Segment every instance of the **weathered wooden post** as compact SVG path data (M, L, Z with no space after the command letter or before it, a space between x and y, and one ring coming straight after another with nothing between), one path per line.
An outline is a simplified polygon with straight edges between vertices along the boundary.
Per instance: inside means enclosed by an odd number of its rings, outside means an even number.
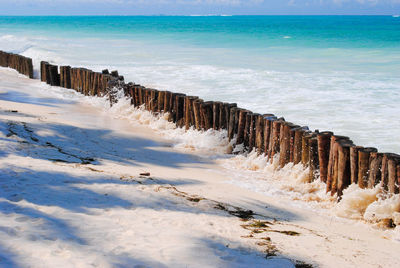
M199 98L196 96L186 96L184 99L184 112L185 128L188 129L195 124L194 120L193 105L193 101Z
M250 120L249 138L249 142L248 147L249 147L249 151L252 151L254 147L255 149L256 147L256 121L258 117L262 117L261 116L260 114L255 114L253 113Z
M171 113L172 109L172 92L168 91L165 91L164 96L164 112L169 113Z
M338 146L338 165L337 186L337 192L338 196L342 196L343 192L344 189L349 186L351 182L350 175L350 147L354 144L349 140L340 140L337 142Z
M290 130L295 127L295 125L289 122L282 122L280 126L280 150L279 148L280 154L279 164L280 168L282 168L287 164L289 163L290 159L290 139L291 135L290 134Z
M400 156L396 154L391 154L388 160L388 189L389 193L395 194L399 193L399 187L397 175L397 167L400 161Z
M255 117L255 147L257 150L258 154L260 154L264 153L264 116L259 114L256 114Z
M49 63L45 61L41 61L40 66L41 80L42 82L46 82L47 84L47 76L46 76L48 71L47 70Z
M228 134L228 139L229 137L229 128L231 112L231 108L236 107L237 107L237 104L235 103L224 103L224 107L223 105L225 112L224 111L225 119L225 123L224 128L225 129L227 130ZM223 123L224 119L222 119L222 123L223 125L224 123ZM224 126L220 126L222 127Z
M166 91L158 91L157 106L157 112L161 113L164 112L165 100L165 95Z
M236 117L236 113L240 109L234 106L230 108L229 112L230 116L229 114L228 132L228 135L229 141L233 139L234 135L236 134L235 131L235 123L239 120Z
M295 142L295 131L301 127L297 125L296 125L291 128L289 133L290 137L290 145L289 152L290 150L289 158L289 162L294 163L294 154L295 148L294 150Z
M316 180L318 175L319 168L318 153L318 143L317 134L314 134L308 141L309 154L308 152L309 158L308 166L309 168L308 181L311 182Z
M337 142L341 140L349 140L349 138L344 136L334 135L331 136L330 144L329 157L327 173L326 188L326 192L332 191L331 192L332 196L336 191L337 187L337 183L338 161L338 146Z
M263 145L264 149L263 150L266 156L269 157L270 153L270 147L271 139L270 141L272 129L272 122L278 119L277 118L275 115L271 114L266 114L264 115L263 116L263 122L264 128L263 130L264 134L263 141Z
M368 184L367 188L374 188L381 180L381 171L383 154L381 153L375 152L371 152L370 154L369 165ZM358 168L357 170L357 177L358 175ZM357 180L355 183L358 183L358 178ZM358 156L357 158L357 163L358 161ZM358 155L358 150L357 153Z
M94 78L93 85L91 91L91 92L93 96L97 96L98 94L99 83L99 79L100 73L96 72L94 74L93 80ZM133 96L134 97L133 89L133 85L132 84L131 90L132 90L131 95L132 97L131 102L132 106L134 102Z
M200 104L201 116L203 121L202 125L203 125L205 130L207 130L213 128L213 102L207 101L209 102L204 102Z
M220 128L219 124L220 120L220 108L222 104L222 102L213 102L213 128L214 130L218 130Z
M251 111L248 111L247 115L246 113L246 119L244 131L244 145L246 149L250 151L251 150L249 145L250 137L250 130L253 119L253 113Z
M304 165L302 166L308 167L309 165L310 159L310 155L309 140L315 136L317 134L309 131L305 133L304 134L302 137L302 150L301 148L302 153L301 158L301 163Z
M66 88L71 88L71 78L70 73L71 67L69 66L61 66L60 69L60 86Z
M184 125L184 100L186 95L184 94L176 94L175 98L175 107L176 119L176 123L178 127L183 127Z
M159 111L158 104L158 99L159 91L155 89L151 89L150 92L151 101L150 104L150 111L154 114Z
M363 148L358 151L358 184L360 188L366 188L368 185L368 174L370 163L369 164L370 154L372 152L377 152L377 148L368 147L367 148Z
M293 158L293 163L296 165L302 162L302 144L303 136L307 133L309 132L308 127L302 127L295 130L294 129L295 134L294 132Z
M350 171L351 183L354 184L358 184L358 151L364 147L360 146L355 146L355 145L350 148Z
M272 122L272 126L270 138L269 151L269 158L271 162L272 163L274 155L275 156L278 152L279 154L280 146L280 127L283 122L285 122L283 118L278 118L280 119L274 120Z
M333 132L325 131L324 132L320 132L317 137L318 141L318 154L319 160L320 174L320 178L322 182L326 182L327 178L328 163L329 161L330 143L331 137L333 134Z
M202 129L201 109L201 103L202 105L203 101L202 99L196 99L193 101L193 105L194 123L195 129L200 130Z
M227 123L228 123L227 119L226 110L226 106L230 104L227 103L221 103L219 113L219 129L227 129ZM228 117L229 119L229 116Z
M248 111L244 109L240 109L239 114L238 124L237 137L236 144L242 144L244 143L245 127L246 122L246 118Z
M49 68L50 79L48 81L51 86L60 86L60 83L58 71L58 67L54 65L50 65Z
M8 67L8 60L9 54L3 51L0 51L0 66L3 67Z

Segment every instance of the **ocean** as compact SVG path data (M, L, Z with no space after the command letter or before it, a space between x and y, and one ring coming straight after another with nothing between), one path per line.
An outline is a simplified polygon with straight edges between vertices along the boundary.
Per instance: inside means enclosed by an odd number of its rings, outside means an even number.
M45 60L56 64L86 67L97 71L107 68L111 70L117 69L125 79L149 87L200 96L205 100L217 100L237 103L241 107L260 113L272 113L294 123L323 131L330 130L337 134L349 136L357 145L372 146L383 152L400 152L400 18L392 16L119 16L96 16L92 17L0 17L0 50L18 53L33 58L36 77L38 73L40 61Z

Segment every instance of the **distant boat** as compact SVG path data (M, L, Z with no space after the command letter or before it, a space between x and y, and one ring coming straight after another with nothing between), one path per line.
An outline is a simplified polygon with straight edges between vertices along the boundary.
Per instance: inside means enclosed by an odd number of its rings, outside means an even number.
M400 15L393 15L392 17L396 18L400 17Z

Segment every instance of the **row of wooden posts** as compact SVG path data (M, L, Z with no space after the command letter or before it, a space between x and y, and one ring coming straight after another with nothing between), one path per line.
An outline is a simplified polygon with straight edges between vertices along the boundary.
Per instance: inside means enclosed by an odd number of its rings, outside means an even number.
M29 77L29 78L33 78L33 70L32 59L17 54L0 51L0 66L3 67L8 67L16 70L20 73Z
M318 178L325 183L327 192L341 196L344 189L353 183L357 184L362 188L372 188L379 184L387 191L391 193L399 193L400 175L400 156L392 153L378 153L376 148L356 146L348 137L336 135L332 132L310 131L308 127L296 125L272 114L258 114L239 107L234 103L229 103L214 101L205 101L196 96L188 96L184 94L148 88L134 83L125 83L123 77L118 75L117 71L109 72L104 69L101 73L82 68L72 68L68 66L58 67L47 62L41 62L41 80L51 85L70 88L89 96L109 96L111 105L116 101L116 92L122 89L126 97L130 98L131 104L137 107L142 106L147 110L156 113L168 113L170 121L176 123L177 127L192 128L199 130L226 130L229 140L236 139L235 145L243 145L246 151L256 150L260 154L265 154L271 162L276 158L281 168L290 163L296 164L300 163L309 168L308 181L312 182Z

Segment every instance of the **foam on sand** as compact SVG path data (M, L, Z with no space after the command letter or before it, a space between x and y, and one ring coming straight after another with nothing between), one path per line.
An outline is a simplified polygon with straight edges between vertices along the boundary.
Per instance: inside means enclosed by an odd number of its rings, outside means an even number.
M117 103L110 107L107 98L82 97L96 106L101 106L105 112L110 113L116 118L128 120L132 124L139 124L148 126L173 143L174 148L212 156L233 178L230 183L261 193L271 196L277 196L298 202L296 206L302 206L314 209L329 209L323 213L333 214L343 218L367 221L382 227L399 224L400 206L399 195L389 196L385 195L379 185L372 189L360 189L357 185L353 184L345 190L340 202L337 202L337 196L326 192L326 184L318 179L312 182L307 181L309 169L300 164L294 165L290 163L279 169L279 154L277 154L271 162L264 154L259 154L254 150L249 153L243 152L243 146L237 146L233 151L243 153L236 155L230 155L234 141L229 142L226 131L218 131L214 130L200 131L191 128L187 130L178 127L173 123L168 121L168 114L154 114L141 107L132 106L129 99L123 96L123 91L118 91Z
M85 97L71 90L48 86L36 80L30 80L11 71L1 69L0 98L2 112L0 145L5 149L0 152L0 177L5 177L0 182L0 222L2 226L0 260L18 260L17 264L48 263L58 267L70 264L83 267L96 265L101 267L140 265L159 267L163 265L178 267L183 263L195 267L215 266L226 267L294 267L286 258L266 258L262 251L273 244L281 255L323 267L396 267L400 265L399 244L393 238L396 230L385 231L373 229L362 221L336 217L329 208L336 204L334 197L324 194L324 185L318 181L309 184L306 179L307 170L300 165L290 165L278 170L276 159L270 164L265 157L254 152L244 155L220 155L228 146L224 134L196 132L185 140L178 136L185 131L169 124L163 115L154 116L140 109L133 110L129 103L120 102L110 108L106 98ZM256 221L242 222L221 208L215 212L216 200L255 212ZM199 140L208 135L222 150L215 150ZM76 156L92 157L92 164L82 163ZM152 173L149 179L138 176L143 170ZM387 206L382 202L383 209L376 209L382 216ZM171 149L171 144L182 145L178 150ZM10 127L16 135L6 136ZM3 124L4 120L13 121L15 125ZM204 144L197 148L185 144L192 144Z

